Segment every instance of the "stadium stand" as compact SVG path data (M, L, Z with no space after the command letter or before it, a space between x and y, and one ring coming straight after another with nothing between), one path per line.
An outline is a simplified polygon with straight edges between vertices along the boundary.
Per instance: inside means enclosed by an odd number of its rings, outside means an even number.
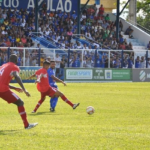
M16 53L18 56L18 65L21 66L23 65L23 55L22 47L30 48L27 52L26 50L25 59L25 66L34 66L38 65L38 54L39 54L38 50L32 50L31 48L41 48L43 47L57 49L56 53L59 53L60 58L65 57L65 67L68 61L70 67L95 67L108 68L108 58L109 52L106 50L112 50L110 53L110 67L113 68L131 68L134 66L138 68L146 65L138 65L134 64L137 60L142 64L143 60L143 53L135 53L124 51L125 50L143 50L147 48L136 39L134 39L133 35L134 30L129 26L124 32L123 29L124 24L120 20L119 27L120 32L119 39L116 39L116 22L112 21L109 14L105 14L103 4L97 10L94 4L93 6L86 8L83 11L80 19L81 23L81 35L77 35L77 15L75 11L71 13L62 12L60 11L47 13L45 7L43 6L40 12L39 17L39 26L38 33L34 33L35 27L35 17L34 8L29 13L27 10L19 9L21 10L13 9L15 10L8 9L8 10L0 8L0 47L20 47L20 50L11 49L11 53ZM0 53L0 65L8 61L7 53L6 49L1 48ZM42 49L41 54L41 62L49 56L53 56L53 50L45 51ZM68 52L66 52L66 49L71 49L70 54L69 60L67 58ZM125 52L123 54L117 50L122 50ZM40 47L35 45L39 44L41 45ZM76 48L76 51L71 50ZM149 49L149 45L146 47ZM144 57L144 63L145 61L145 55Z

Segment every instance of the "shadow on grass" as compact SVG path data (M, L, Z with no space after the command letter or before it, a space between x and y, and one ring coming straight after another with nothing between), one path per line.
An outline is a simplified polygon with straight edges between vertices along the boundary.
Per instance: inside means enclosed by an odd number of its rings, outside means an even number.
M20 130L0 130L0 135L4 135L13 134L20 133Z
M63 114L59 114L55 112L36 112L38 113L27 114L32 116L37 115L65 115Z

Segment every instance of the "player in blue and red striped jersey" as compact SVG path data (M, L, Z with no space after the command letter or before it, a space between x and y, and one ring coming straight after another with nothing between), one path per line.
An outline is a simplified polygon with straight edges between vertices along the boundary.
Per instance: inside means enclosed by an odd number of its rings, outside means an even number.
M47 70L49 69L50 63L49 61L45 61L43 64L43 68L40 69L36 71L36 73L28 78L28 79L32 79L31 78L36 76L37 78L36 82L34 83L37 83L37 88L40 93L41 93L41 97L37 104L35 108L32 112L33 113L35 113L37 110L41 105L44 101L46 97L46 96L50 96L52 98L57 97L61 97L61 99L71 106L74 109L79 106L79 103L75 104L74 104L66 98L66 96L59 91L57 89L50 86L49 83Z
M18 111L23 121L25 129L29 129L34 127L38 124L37 123L31 124L28 123L27 117L24 106L24 102L14 93L9 89L13 89L19 92L23 92L29 97L30 95L26 90L19 75L19 70L18 66L16 66L18 57L14 54L10 56L10 62L9 62L5 64L0 67L0 98L1 98L7 102L9 103L13 103L13 104L17 105L18 109ZM16 82L17 81L21 88L19 88L9 85L9 82L13 79L11 78L15 78Z

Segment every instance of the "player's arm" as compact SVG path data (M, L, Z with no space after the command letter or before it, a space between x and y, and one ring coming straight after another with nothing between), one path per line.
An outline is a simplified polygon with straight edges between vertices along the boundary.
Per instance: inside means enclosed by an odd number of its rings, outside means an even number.
M9 85L9 88L15 90L20 93L24 92L23 91L22 89L11 85Z
M27 80L31 79L37 75L35 74L34 74L28 78L27 79Z
M66 85L66 83L62 81L62 80L58 78L53 75L52 76L51 75L52 79L58 82L61 82L65 87Z
M25 88L19 75L17 71L16 71L12 73L12 75L15 79L16 81L20 86L25 94L29 97L30 95Z

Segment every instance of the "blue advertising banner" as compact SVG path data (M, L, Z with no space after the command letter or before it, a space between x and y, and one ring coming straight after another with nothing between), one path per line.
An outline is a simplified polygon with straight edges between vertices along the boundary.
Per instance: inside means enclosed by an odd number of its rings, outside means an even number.
M100 5L100 0L95 0L95 4L98 5Z
M34 74L35 74L36 71L42 67L20 67L20 76L24 84L25 83L34 83L36 79L37 78L30 79L32 80L27 80L27 78ZM14 80L12 80L11 83L16 83L16 81Z
M47 4L47 10L48 12L53 11L57 11L61 10L63 12L71 12L75 10L77 14L78 10L78 0L45 0ZM35 7L35 0L0 0L0 4L2 7L3 8L10 8L15 9L13 8L21 9L21 8L29 10ZM43 1L44 0L39 0L39 6Z

